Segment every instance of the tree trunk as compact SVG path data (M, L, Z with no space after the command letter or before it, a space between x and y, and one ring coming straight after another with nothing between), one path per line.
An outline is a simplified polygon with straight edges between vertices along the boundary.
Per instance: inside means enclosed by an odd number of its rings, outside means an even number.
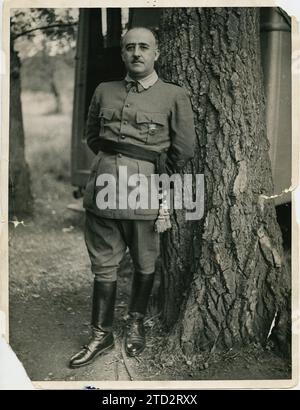
M54 77L54 72L52 69L52 76L50 82L50 89L53 95L55 102L55 107L53 111L54 114L58 114L62 113L62 103L61 99L60 94L56 85Z
M24 133L21 100L20 66L19 58L12 45L10 55L10 105L9 150L10 160L9 171L10 175L9 184L9 208L10 218L15 217L19 218L23 216L31 214L33 209L33 200L30 187L30 176L28 164L25 162L25 157Z
M263 197L273 194L273 188L265 124L262 73L260 60L259 19L258 8L170 8L163 11L160 27L161 61L160 72L164 78L185 86L190 95L195 117L197 137L197 146L194 158L184 172L203 173L205 180L205 214L200 221L186 222L184 212L176 211L173 221L173 230L162 237L162 284L164 296L163 321L172 331L169 341L172 347L180 346L185 355L215 349L221 350L254 342L265 344L275 315L286 344L288 331L287 310L290 288L290 279L283 260L281 233L277 221L273 202Z
M42 53L43 69L46 74L47 78L47 82L49 83L50 92L54 99L54 107L49 114L61 114L63 110L62 107L62 102L59 88L56 83L55 75L56 69L56 62L55 57L51 57L47 52L47 41L44 37L43 44Z

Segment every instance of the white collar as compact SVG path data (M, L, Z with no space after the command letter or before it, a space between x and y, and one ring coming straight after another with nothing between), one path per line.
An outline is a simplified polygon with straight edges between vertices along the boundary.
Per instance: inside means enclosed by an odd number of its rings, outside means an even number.
M140 84L141 84L144 89L147 89L154 85L158 79L158 76L155 70L152 73L145 77L141 79L136 80L132 79L128 73L127 74L125 78L125 81L129 82L136 81Z

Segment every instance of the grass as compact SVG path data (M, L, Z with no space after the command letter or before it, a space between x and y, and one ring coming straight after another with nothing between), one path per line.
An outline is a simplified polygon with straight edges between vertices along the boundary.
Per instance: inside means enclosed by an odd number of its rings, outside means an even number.
M24 115L25 141L25 150L26 158L30 166L32 176L37 180L41 175L49 173L58 179L70 180L70 158L71 136L71 112L69 111L62 114L49 114L53 108L53 99L51 95L43 93L28 93L22 94L22 103Z

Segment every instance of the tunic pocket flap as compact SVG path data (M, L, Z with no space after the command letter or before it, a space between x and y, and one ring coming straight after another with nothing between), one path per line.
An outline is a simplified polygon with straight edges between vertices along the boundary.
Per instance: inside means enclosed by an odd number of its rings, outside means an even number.
M100 111L99 117L102 118L106 119L107 120L111 120L113 118L114 112L116 110L107 108L102 108Z
M136 121L138 124L141 123L154 123L162 125L166 125L167 119L167 114L155 113L137 112L136 117Z

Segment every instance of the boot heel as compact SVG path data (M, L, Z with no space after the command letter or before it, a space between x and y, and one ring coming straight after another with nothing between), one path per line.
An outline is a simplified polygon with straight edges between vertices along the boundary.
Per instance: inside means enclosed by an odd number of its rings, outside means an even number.
M113 342L113 344L109 346L102 350L104 351L101 352L99 353L104 355L107 354L112 350L115 348L115 344Z

